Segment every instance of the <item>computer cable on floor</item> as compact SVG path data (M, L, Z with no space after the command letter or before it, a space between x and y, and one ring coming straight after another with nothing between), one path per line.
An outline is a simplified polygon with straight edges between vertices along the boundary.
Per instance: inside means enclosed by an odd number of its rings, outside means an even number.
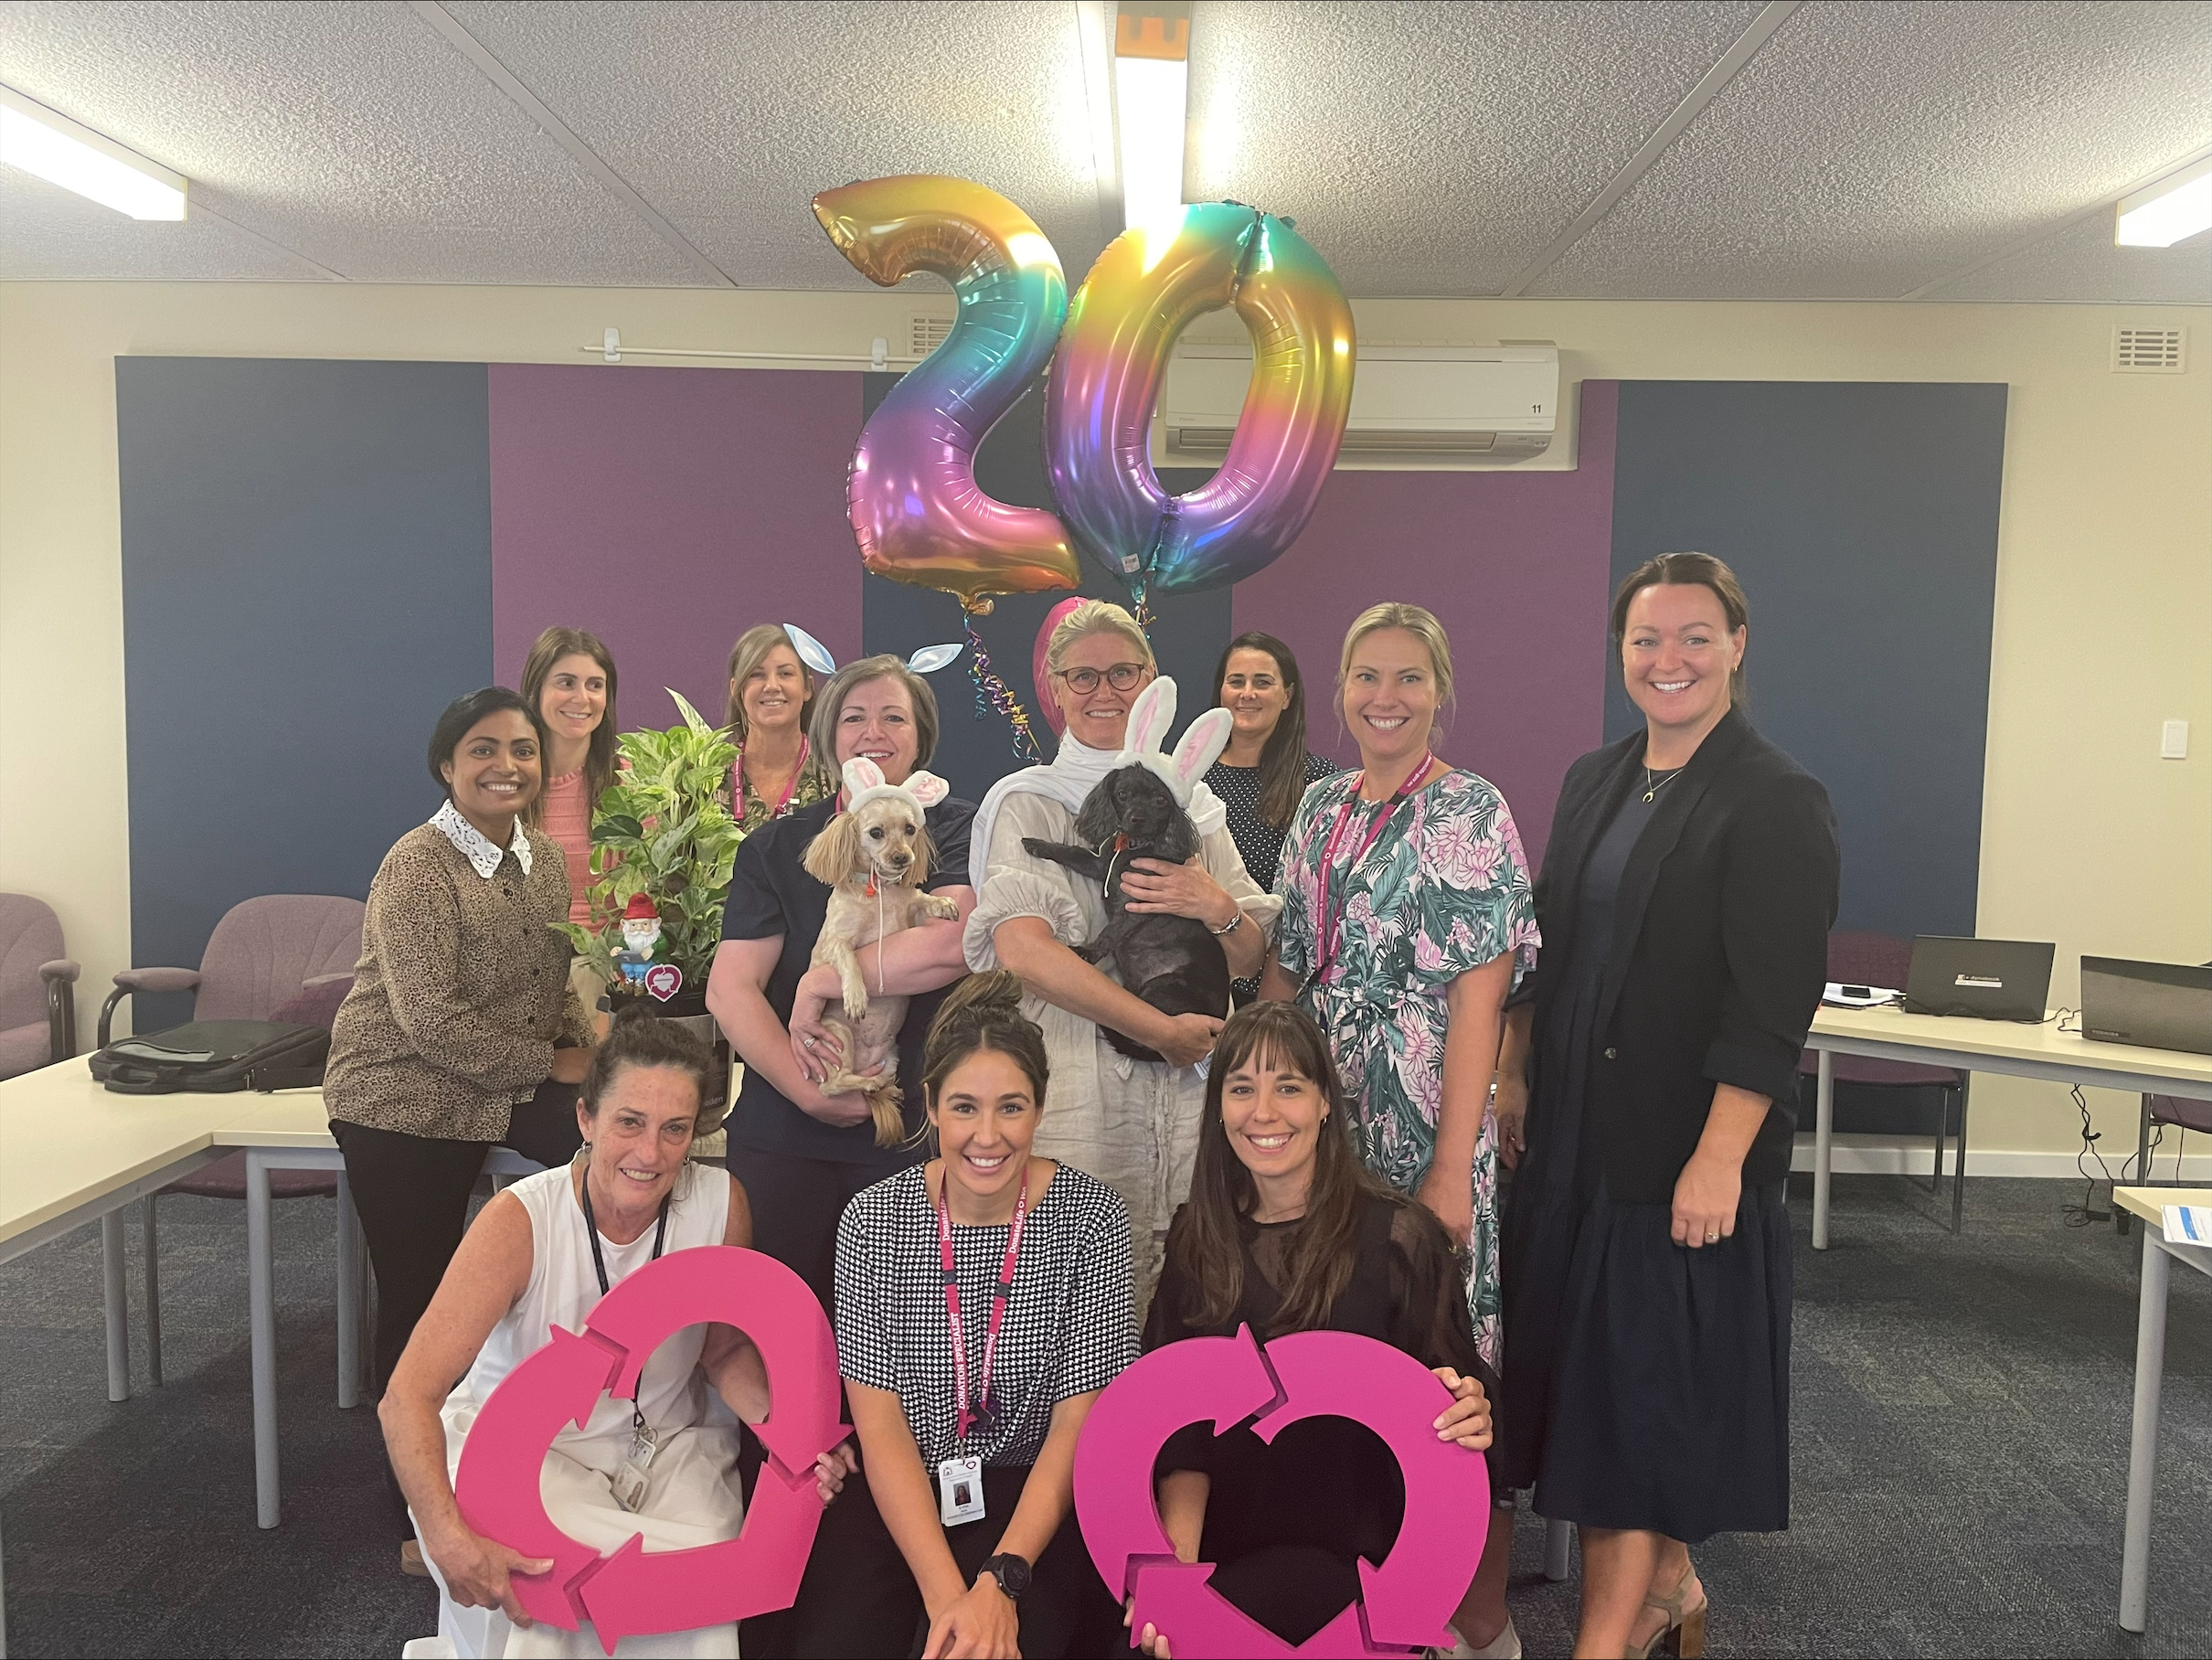
M2089 1173L2085 1160L2095 1156L2109 1194L2113 1185L2112 1174L2093 1144L2101 1138L2101 1133L2093 1130L2086 1099L2079 1085L2069 1086L2069 1092L2080 1118L2082 1146L2077 1156L2077 1168L2085 1178L2085 1192L2081 1202L2066 1206L2063 1214L2066 1226L2082 1228L2111 1219L2111 1209L2099 1210L2094 1208L2095 1191L2099 1177Z

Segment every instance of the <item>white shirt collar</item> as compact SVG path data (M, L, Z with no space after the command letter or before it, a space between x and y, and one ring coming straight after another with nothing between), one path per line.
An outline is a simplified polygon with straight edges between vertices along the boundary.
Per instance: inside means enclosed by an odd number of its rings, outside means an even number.
M495 877L504 852L468 822L449 798L430 822L462 853L480 877L488 881ZM526 878L531 873L533 853L524 826L519 818L516 821L507 852L513 853Z

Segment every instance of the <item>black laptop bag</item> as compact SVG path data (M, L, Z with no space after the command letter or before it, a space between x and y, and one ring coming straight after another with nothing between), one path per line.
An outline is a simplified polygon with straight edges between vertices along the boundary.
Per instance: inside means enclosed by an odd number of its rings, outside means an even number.
M217 1020L191 1023L157 1033L116 1039L90 1058L90 1073L112 1092L137 1093L263 1091L322 1083L332 1034L326 1027L306 1024L258 1020Z

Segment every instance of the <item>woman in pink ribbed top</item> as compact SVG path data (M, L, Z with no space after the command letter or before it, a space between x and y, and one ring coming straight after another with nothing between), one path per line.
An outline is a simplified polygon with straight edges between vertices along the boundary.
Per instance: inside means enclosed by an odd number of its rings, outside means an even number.
M589 895L593 880L590 865L591 819L597 800L614 779L616 750L616 669L611 651L594 634L580 629L552 626L540 634L526 658L522 679L522 696L538 711L546 738L544 791L532 810L534 825L559 845L566 857L570 884L569 921L588 925L592 921Z

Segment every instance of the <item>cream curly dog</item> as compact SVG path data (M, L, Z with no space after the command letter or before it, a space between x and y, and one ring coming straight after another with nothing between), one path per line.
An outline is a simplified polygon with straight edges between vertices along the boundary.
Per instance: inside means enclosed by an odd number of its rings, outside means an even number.
M812 964L834 966L841 981L843 1018L830 1013L822 1021L835 1046L829 1076L819 1087L826 1096L859 1092L868 1100L877 1145L893 1145L903 1135L902 1092L897 1083L897 1038L910 999L869 992L866 947L876 945L875 981L881 987L880 942L929 918L957 919L952 899L921 892L932 851L924 825L924 809L946 798L950 786L942 779L918 770L902 787L888 784L876 762L856 757L843 767L847 804L811 843L803 861L806 871L833 889L826 918L813 952Z

